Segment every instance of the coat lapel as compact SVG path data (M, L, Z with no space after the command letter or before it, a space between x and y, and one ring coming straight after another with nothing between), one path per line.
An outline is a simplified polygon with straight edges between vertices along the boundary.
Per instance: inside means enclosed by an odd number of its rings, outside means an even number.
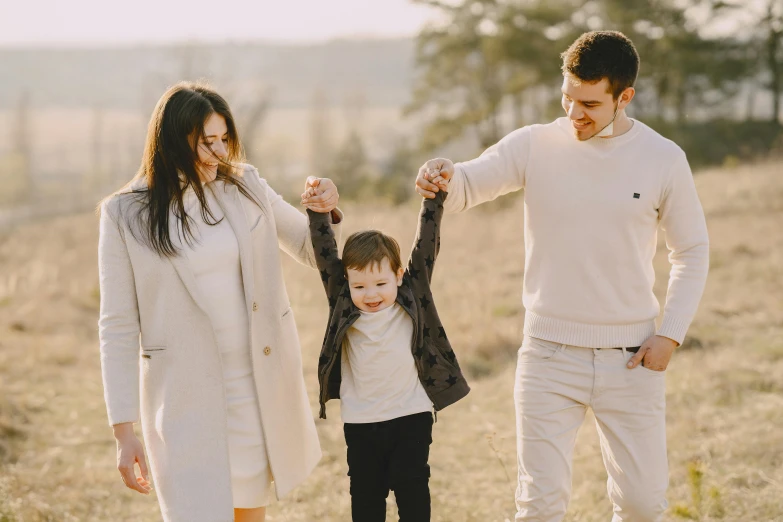
M251 310L254 291L253 284L252 245L249 224L244 212L239 192L236 186L227 183L224 188L213 187L213 192L224 215L233 230L238 243L240 258L240 265L244 289L247 310ZM174 245L180 251L179 255L168 258L177 272L184 285L197 305L206 313L208 309L205 302L206 297L201 293L186 254L187 244L184 240L178 226L178 220L172 215L170 219L170 236Z
M236 237L239 248L241 273L244 287L247 310L252 310L252 298L254 294L253 260L252 255L252 244L250 228L243 206L238 188L232 184L226 184L220 188L216 188L214 192L217 200Z
M181 280L195 302L204 313L208 314L205 298L201 293L188 259L186 251L188 247L180 230L178 225L179 221L172 213L169 218L169 226L170 236L173 244L178 251L177 256L166 256L173 265Z

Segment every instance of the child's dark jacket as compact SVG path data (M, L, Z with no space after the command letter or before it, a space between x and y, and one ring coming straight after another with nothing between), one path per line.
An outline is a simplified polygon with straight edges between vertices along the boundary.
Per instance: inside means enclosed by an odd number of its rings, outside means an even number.
M440 225L446 193L441 190L434 199L423 199L417 235L396 301L412 318L414 329L411 350L420 380L436 411L440 410L464 397L469 391L469 387L460 369L436 310L430 287L434 266L440 246ZM318 371L320 386L320 418L326 418L325 405L328 400L340 397L342 344L347 331L361 313L351 300L349 286L330 224L328 213L318 213L308 210L311 236L318 266L329 302L329 319L319 360Z

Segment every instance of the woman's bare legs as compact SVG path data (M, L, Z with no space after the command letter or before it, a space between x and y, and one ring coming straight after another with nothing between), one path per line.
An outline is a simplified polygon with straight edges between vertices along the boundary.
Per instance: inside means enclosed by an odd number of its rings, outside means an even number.
M235 508L234 511L234 522L265 522L265 507L261 507L259 508L253 508L249 509Z

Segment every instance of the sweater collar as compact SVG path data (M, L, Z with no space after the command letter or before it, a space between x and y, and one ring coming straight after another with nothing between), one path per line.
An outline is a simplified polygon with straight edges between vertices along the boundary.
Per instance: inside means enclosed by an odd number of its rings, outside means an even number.
M595 137L585 141L578 141L573 135L573 130L568 117L560 117L556 122L558 127L569 136L569 138L579 145L596 151L603 154L608 153L617 149L632 141L641 131L643 124L634 118L629 118L633 125L627 132L619 136L608 138L603 138Z

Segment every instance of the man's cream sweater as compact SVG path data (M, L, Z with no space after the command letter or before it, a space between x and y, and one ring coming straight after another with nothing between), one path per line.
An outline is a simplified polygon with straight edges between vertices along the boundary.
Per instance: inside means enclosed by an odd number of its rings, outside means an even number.
M548 124L527 126L511 133L476 159L456 165L445 206L446 212L459 212L513 191L524 189L525 237L526 250L523 303L526 310L525 335L566 344L593 348L637 346L656 333L682 343L700 301L708 270L708 235L704 215L685 154L678 146L635 119L629 132L615 138L595 138L581 143L574 137L567 117ZM655 320L661 310L653 293L654 273L652 262L656 249L658 224L664 232L672 266L662 322L656 332Z

